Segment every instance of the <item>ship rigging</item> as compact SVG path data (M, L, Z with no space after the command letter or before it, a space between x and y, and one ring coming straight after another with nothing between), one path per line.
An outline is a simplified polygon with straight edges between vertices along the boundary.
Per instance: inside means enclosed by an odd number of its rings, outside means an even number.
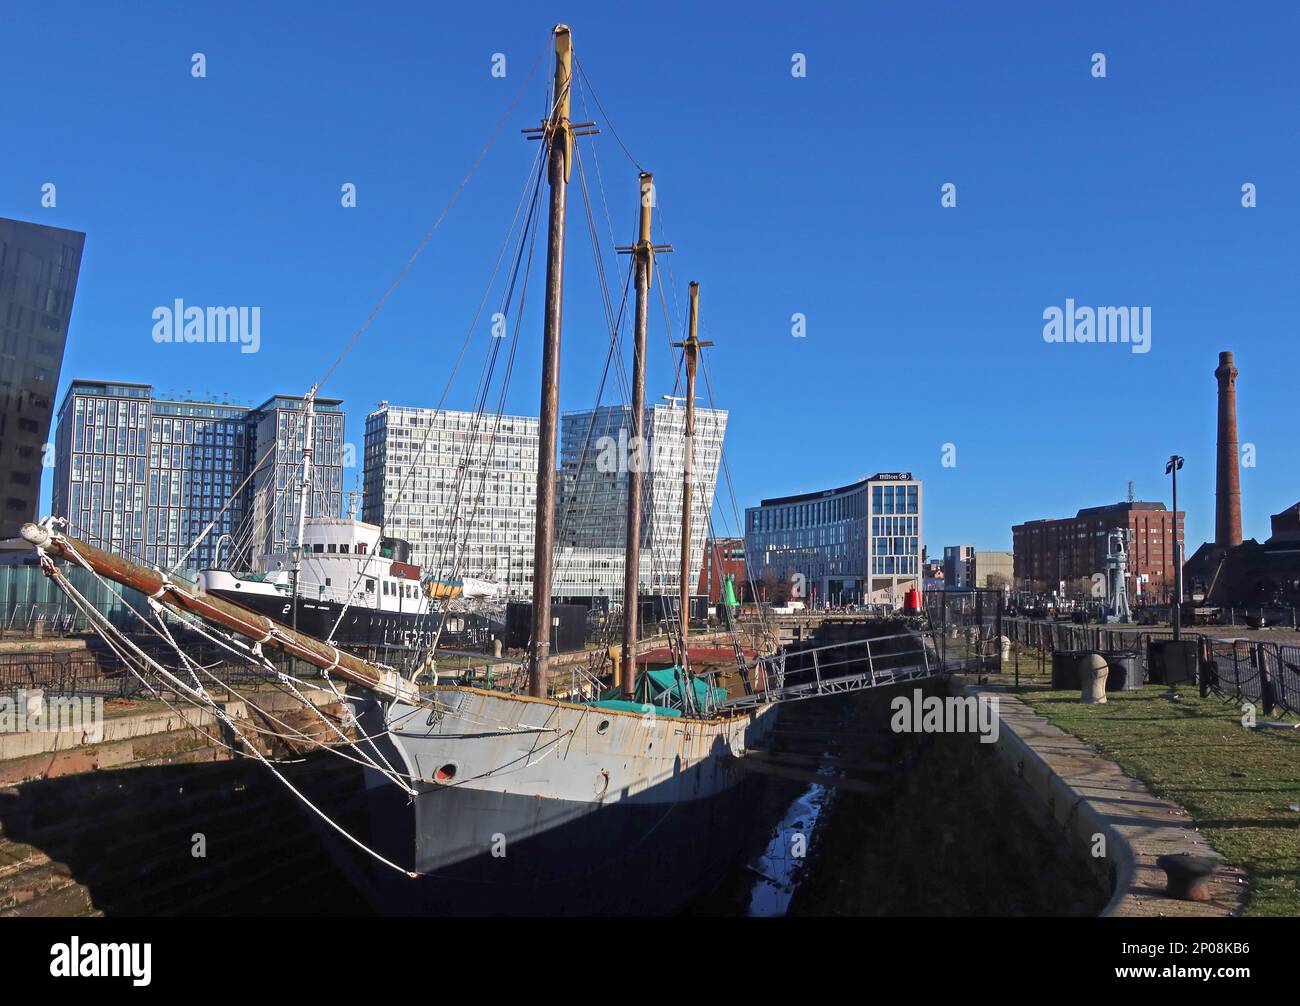
M756 648L745 647L730 618L732 661L694 661L689 622L695 384L700 371L713 398L699 336L699 286L691 283L686 336L676 343L662 282L658 283L667 341L686 377L680 563L671 570L671 551L654 535L648 536L650 568L661 584L676 577L676 606L668 605L669 659L655 663L638 633L646 484L639 470L628 474L621 645L595 670L558 674L552 636L553 577L562 535L557 534L557 452L568 189L576 169L610 340L596 404L611 370L623 390L632 442L644 442L648 319L658 257L672 247L654 238L655 179L637 163L637 240L620 248L600 240L578 140L598 133L593 120L571 121L571 103L578 80L599 104L574 53L568 26L553 29L554 73L542 124L523 131L539 143L506 236L437 408L442 410L509 248L513 246L497 312L512 321L510 338L492 339L477 382L474 427L454 490L457 532L436 546L433 568L418 570L420 623L438 619L431 633L414 635L415 657L397 668L352 654L337 636L348 611L367 603L364 581L402 565L385 526L348 540L347 586L332 625L299 626L300 587L311 542L307 509L313 474L312 402L392 294L468 184L523 92L518 93L464 180L365 322L305 398L296 538L288 558L292 581L287 623L211 582L194 584L78 541L54 518L23 529L47 572L79 607L81 603L55 560L70 561L148 598L144 629L173 647L178 666L164 667L126 635L84 609L126 667L163 701L214 710L235 742L276 770L251 741L253 726L230 718L218 695L245 694L185 654L186 632L217 642L230 657L326 718L304 693L323 687L353 710L346 722L328 721L333 742L314 745L361 766L370 797L367 835L350 834L314 805L312 810L363 856L358 878L387 910L428 912L663 912L675 910L735 859L756 780L739 765L746 752L767 742L785 684L785 663L770 632L759 629ZM546 241L531 627L525 675L506 687L481 687L439 677L436 658L456 586L465 591L468 538L482 508L482 481L476 487L468 460L474 450L492 453L515 366L546 190ZM611 250L631 255L621 299L616 306L603 260ZM265 648L277 648L315 669L312 678L279 671L266 659ZM631 373L624 372L620 348L629 291L633 292ZM925 643L917 642L904 663L934 673ZM818 674L815 688L789 691L790 698L832 693ZM306 742L307 736L271 716L268 722Z

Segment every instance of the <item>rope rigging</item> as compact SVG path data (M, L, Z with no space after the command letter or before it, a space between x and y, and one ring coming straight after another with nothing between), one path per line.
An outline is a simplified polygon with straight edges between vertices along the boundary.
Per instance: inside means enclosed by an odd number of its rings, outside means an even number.
M219 535L214 549L228 536L236 557L254 552L269 538L278 544L285 536L286 520L273 529L270 524L282 511L280 493L299 504L298 546L303 545L302 527L310 492L324 491L327 511L331 486L317 474L334 466L313 444L311 418L316 395L334 375L402 283L471 182L528 87L545 51L545 46L457 188L363 321L304 399L303 420L276 429L276 439L166 572L167 561L125 571L82 544L84 555L60 536L58 549L46 537L37 547L43 569L143 688L211 742L230 752L255 757L300 801L345 840L382 865L410 877L429 876L396 863L358 839L306 796L281 770L269 741L278 740L295 754L320 750L374 773L412 800L433 777L416 775L419 758L391 741L406 722L431 736L442 716L455 712L458 723L476 730L475 737L517 737L501 747L499 762L458 784L520 767L531 768L572 744L576 729L566 727L556 702L541 725L525 723L524 703L493 703L478 713L461 708L466 691L421 690L393 668L346 653L333 642L373 565L389 559L378 546L350 569L358 569L325 641L284 625L237 604L202 597L172 579L219 526L238 499L259 496L233 535ZM421 473L428 476L428 448L484 312L505 269L498 305L502 321L513 315L509 345L495 333L484 354L473 393L465 443L453 477L439 482L438 504L452 513L452 532L434 541L418 587L425 589L431 576L456 582L470 566L472 542L486 508L490 473L496 465L508 394L514 374L542 217L541 208L549 142L542 142L530 166L504 238L444 387L416 449L405 460L391 510L381 497L380 537L409 526L420 501L408 498ZM595 142L590 149L610 241L602 243L582 152L572 148L609 342L592 410L578 457L578 473L585 472L611 371L625 420L629 419L630 382L622 351L629 301L639 262L630 260L620 297L615 297L616 272L607 268L605 248L615 255L614 232ZM672 560L680 554L666 521L654 521L656 490L682 483L683 473L651 469L640 485L642 511L650 520L641 529L650 575L661 596L680 571ZM101 612L75 587L55 560L56 555L90 572L99 586L118 600L143 629L135 639ZM432 664L453 609L451 601L442 601L431 642L424 644L424 630L436 615L431 596L420 590L421 606L415 614L417 671ZM570 537L570 522L589 515L598 494L593 480L591 491L570 497L571 507L561 507L550 563L556 569ZM258 478L287 448L302 453L302 480L277 490L274 476L257 492ZM684 317L670 313L662 277L658 293L665 335L674 365L673 397L681 386L684 358L674 353L674 330L685 325ZM662 606L668 636L679 648L683 672L690 673L686 645L689 609ZM705 510L703 522L712 536L716 486L690 467L684 471ZM693 717L717 711L715 698L699 700L693 687L681 689L681 712ZM129 604L99 570L107 571L110 579L138 587L147 582L144 611ZM624 618L637 618L642 569L633 571L634 597L624 597ZM604 110L579 61L576 78L584 110L588 91L603 116ZM368 689L379 699L359 713L348 684ZM564 128L568 137L567 95L547 93L550 123L561 100L565 100ZM299 604L300 555L294 555L293 605ZM611 123L614 140L638 171L642 168ZM675 434L656 426L653 436L673 448ZM230 703L241 702L256 716L245 719L231 712ZM289 658L279 665L263 651L263 643ZM671 264L667 274L675 308L679 306ZM653 455L649 442L635 446L647 463ZM641 840L647 838L674 809L669 806ZM285 704L308 715L305 721L284 712ZM204 662L205 643L215 648L218 658ZM378 708L383 729L376 729L368 717ZM315 668L314 672L295 672L295 659ZM426 507L434 499L431 480L423 492ZM504 709L516 717L514 722L491 712ZM705 376L711 404L713 396L706 365ZM205 714L192 723L190 709ZM726 473L734 511L736 496ZM683 515L694 525L696 510ZM682 434L686 453L695 450ZM639 310L647 304L638 288ZM416 437L401 444L409 450Z

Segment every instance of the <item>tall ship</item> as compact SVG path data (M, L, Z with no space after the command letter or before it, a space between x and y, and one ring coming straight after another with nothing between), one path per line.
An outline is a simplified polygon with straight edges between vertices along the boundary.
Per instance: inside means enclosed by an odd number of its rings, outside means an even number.
M246 572L205 570L196 585L93 547L64 533L58 519L23 528L49 574L71 591L54 560L73 562L144 593L182 661L176 669L144 662L121 632L111 639L128 665L154 677L177 700L211 709L252 752L245 729L211 697L219 682L184 654L186 632L217 642L235 659L263 669L268 646L289 653L313 673L278 679L297 694L307 686L332 690L351 710L329 748L363 765L368 811L365 833L349 832L315 807L378 908L389 913L650 914L673 912L718 882L742 850L758 777L741 769L741 758L771 740L783 663L771 640L746 648L735 634L728 643L691 646L689 611L694 418L697 372L704 345L697 336L699 287L692 282L679 362L687 386L677 618L666 641L640 639L637 603L623 604L622 637L597 665L552 652L560 361L567 195L578 158L576 140L595 132L594 123L570 120L574 62L569 27L554 27L554 75L541 125L525 132L540 142L530 180L531 200L520 228L516 266L531 254L533 237L545 231L545 274L531 625L527 656L515 677L497 687L446 680L436 673L437 634L412 640L428 652L406 672L354 654L346 641L414 632L467 584L457 558L448 577L433 578L410 562L404 543L373 524L346 519L300 520L296 547ZM648 314L658 255L670 249L653 240L654 178L638 169L636 239L628 246L632 355L627 377L628 442L644 443ZM628 470L623 598L640 597L646 478L634 464ZM310 473L310 403L318 384L308 396L303 490ZM610 313L610 358L617 359L620 310Z
M372 839L392 856L413 855L417 879L372 869L384 903L420 912L643 914L672 912L716 882L741 851L755 778L742 770L738 759L767 740L776 715L773 703L731 712L728 693L712 676L692 673L686 619L679 623L672 665L656 669L639 660L637 604L624 604L621 652L610 675L561 698L554 693L565 677L551 674L551 601L555 529L559 378L567 188L573 164L575 135L593 124L571 124L572 54L569 28L555 27L555 71L549 116L536 133L544 143L549 198L531 643L526 694L508 694L460 685L438 686L432 706L367 699L358 705L358 721L364 733L382 737L414 793L397 793L370 769ZM656 245L652 237L653 177L640 171L637 238L625 251L632 255L635 294L628 441L644 444L647 321ZM637 466L628 466L624 599L639 597L643 474ZM687 373L685 446L691 447L699 341L697 335L698 286L691 286L689 335L682 347ZM685 464L679 612L687 611L692 464ZM752 691L758 683L744 666L732 680L738 692Z

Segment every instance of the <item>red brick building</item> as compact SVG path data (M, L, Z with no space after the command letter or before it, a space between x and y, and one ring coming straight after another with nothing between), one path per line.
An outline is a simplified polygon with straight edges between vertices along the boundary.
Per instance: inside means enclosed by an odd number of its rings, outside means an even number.
M746 602L748 591L746 585L744 539L739 537L725 538L709 538L706 543L705 556L696 593L708 596L710 604L717 604L721 599L727 575L732 575L737 602Z
M1166 603L1173 593L1176 556L1174 541L1174 515L1160 502L1125 502L1082 509L1072 518L1036 520L1013 526L1014 588L1049 594L1064 580L1067 596L1086 592L1094 574L1105 572L1108 536L1112 530L1127 528L1132 532L1128 563L1130 600L1142 599L1154 603ZM1179 511L1177 525L1181 545L1186 513Z
M1186 562L1184 573L1185 592L1190 600L1204 599L1210 604L1251 606L1268 605L1283 607L1300 606L1300 502L1271 517L1271 536L1263 543L1250 538L1227 549L1214 543L1205 543Z

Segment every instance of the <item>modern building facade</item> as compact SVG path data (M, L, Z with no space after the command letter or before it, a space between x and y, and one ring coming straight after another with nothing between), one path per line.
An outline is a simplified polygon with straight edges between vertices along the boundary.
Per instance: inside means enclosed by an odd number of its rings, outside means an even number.
M481 415L469 412L397 407L383 401L365 420L363 519L384 528L385 533L411 542L412 562L442 576L459 575L495 581L507 598L531 598L540 423L533 417Z
M976 585L975 566L975 549L970 544L944 547L943 574L946 588L954 590L970 589Z
M73 380L59 407L55 447L54 513L68 518L71 533L105 549L146 563L192 570L219 564L252 567L256 551L273 541L285 522L273 523L269 515L291 513L297 490L288 483L288 470L301 474L301 412L297 412L297 433L290 404L302 400L277 396L257 409L223 403L155 398L151 384ZM342 417L338 400L320 401L314 485L321 487L309 513L313 516L338 514L339 496L323 489L341 483ZM248 478L260 459L264 464L255 476ZM211 523L211 530L191 548Z
M1167 603L1173 595L1174 575L1181 546L1185 513L1172 514L1159 502L1124 502L1082 509L1072 518L1034 520L1012 527L1014 588L1042 594L1088 595L1095 574L1105 574L1109 532L1118 529L1131 532L1128 560L1130 599L1140 598L1153 603Z
M16 536L23 523L36 519L44 467L49 463L45 447L48 441L55 398L86 235L74 231L0 218L0 539Z
M644 423L647 445L641 452L630 442L628 412L623 406L609 406L562 416L555 593L571 601L622 603L628 476L633 464L643 464L643 516L639 583L642 594L678 595L680 580L682 511L686 456L684 398L667 398L665 403L647 407ZM688 583L695 586L702 566L728 418L727 410L695 408L695 441L692 451L691 542Z
M282 552L295 542L302 489L302 454L305 437L305 399L300 396L276 395L244 415L250 453L245 460L257 469L249 486L247 536L252 556ZM313 402L312 447L313 468L307 517L339 516L342 507L344 462L346 449L344 416L340 399L316 397Z
M507 598L531 598L540 425L535 417L477 415L469 412L396 407L384 403L366 418L364 519L411 543L414 561L441 576L460 575L495 581ZM646 593L676 594L679 576L685 412L681 399L646 408L647 451L634 452L628 442L626 410L620 405L566 414L561 419L553 589L562 602L606 606L622 603L628 464L645 463L641 588ZM697 409L692 506L692 585L702 563L727 417L726 411Z
M883 472L849 485L823 491L762 500L759 506L746 509L746 551L754 568L749 575L760 587L768 575L802 577L808 601L833 604L899 602L903 591L920 585L923 524L923 483L908 472Z

